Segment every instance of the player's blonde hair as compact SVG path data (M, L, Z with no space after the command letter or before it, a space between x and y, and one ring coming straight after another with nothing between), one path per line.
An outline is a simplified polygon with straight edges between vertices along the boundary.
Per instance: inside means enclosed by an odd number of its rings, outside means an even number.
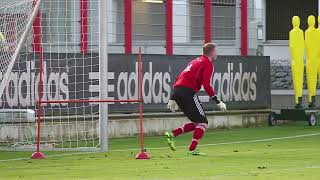
M211 51L215 49L217 45L214 43L206 43L205 45L204 43L203 50L203 55L209 55Z

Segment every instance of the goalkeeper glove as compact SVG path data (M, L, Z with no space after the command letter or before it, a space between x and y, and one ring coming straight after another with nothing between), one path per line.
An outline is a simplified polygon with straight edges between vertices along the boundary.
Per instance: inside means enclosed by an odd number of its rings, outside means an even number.
M179 108L175 100L169 100L168 105L167 103L167 108L171 110L173 112L177 111Z
M215 101L218 107L221 111L226 112L227 110L226 104L217 98L217 96L214 96L210 98L214 101Z

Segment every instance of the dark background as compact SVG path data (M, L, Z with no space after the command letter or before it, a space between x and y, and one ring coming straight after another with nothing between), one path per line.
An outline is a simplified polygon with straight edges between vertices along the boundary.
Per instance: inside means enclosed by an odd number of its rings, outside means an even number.
M307 19L309 15L314 15L317 20L318 10L318 0L266 0L266 32L267 40L289 40L289 32L292 28L291 20L293 16L299 16L301 21L301 26L299 27L303 30L306 30L308 26L307 25Z

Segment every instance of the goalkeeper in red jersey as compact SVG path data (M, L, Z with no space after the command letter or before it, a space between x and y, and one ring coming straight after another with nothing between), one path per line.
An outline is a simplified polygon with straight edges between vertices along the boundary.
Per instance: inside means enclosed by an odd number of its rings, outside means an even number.
M194 155L202 155L196 148L200 140L203 136L207 127L208 127L208 122L205 113L197 95L197 94L203 85L206 92L217 105L221 111L226 111L226 106L224 102L220 101L217 97L215 92L211 84L211 78L214 71L214 67L213 63L217 58L217 54L216 45L213 43L206 43L203 47L203 55L191 61L178 77L173 85L174 89L168 104L168 108L173 112L180 108L182 112L186 115L191 122L186 124L181 127L177 128L170 132L166 132L165 136L170 147L174 152L176 149L174 142L174 138L184 133L194 131L192 141L189 147L189 154Z

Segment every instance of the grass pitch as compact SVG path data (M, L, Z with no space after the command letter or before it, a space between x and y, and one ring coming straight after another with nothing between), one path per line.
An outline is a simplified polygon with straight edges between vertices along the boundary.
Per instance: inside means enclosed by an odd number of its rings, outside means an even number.
M207 180L215 179L224 180L275 180L279 179L284 180L320 180L320 127L310 127L300 123L292 123L294 124L275 127L266 127L242 129L222 130L208 132L200 143L200 150L209 155L195 157L187 155L186 151L191 139L191 134L184 135L176 139L178 150L175 152L170 151L165 142L164 137L146 137L146 146L152 157L150 160L135 160L134 157L140 141L136 138L112 139L110 142L111 151L106 153L96 153L76 154L70 155L71 152L44 152L48 157L44 160L33 160L26 158L30 156L31 152L0 152L0 180L20 179L35 180L67 180L71 179L108 180Z

